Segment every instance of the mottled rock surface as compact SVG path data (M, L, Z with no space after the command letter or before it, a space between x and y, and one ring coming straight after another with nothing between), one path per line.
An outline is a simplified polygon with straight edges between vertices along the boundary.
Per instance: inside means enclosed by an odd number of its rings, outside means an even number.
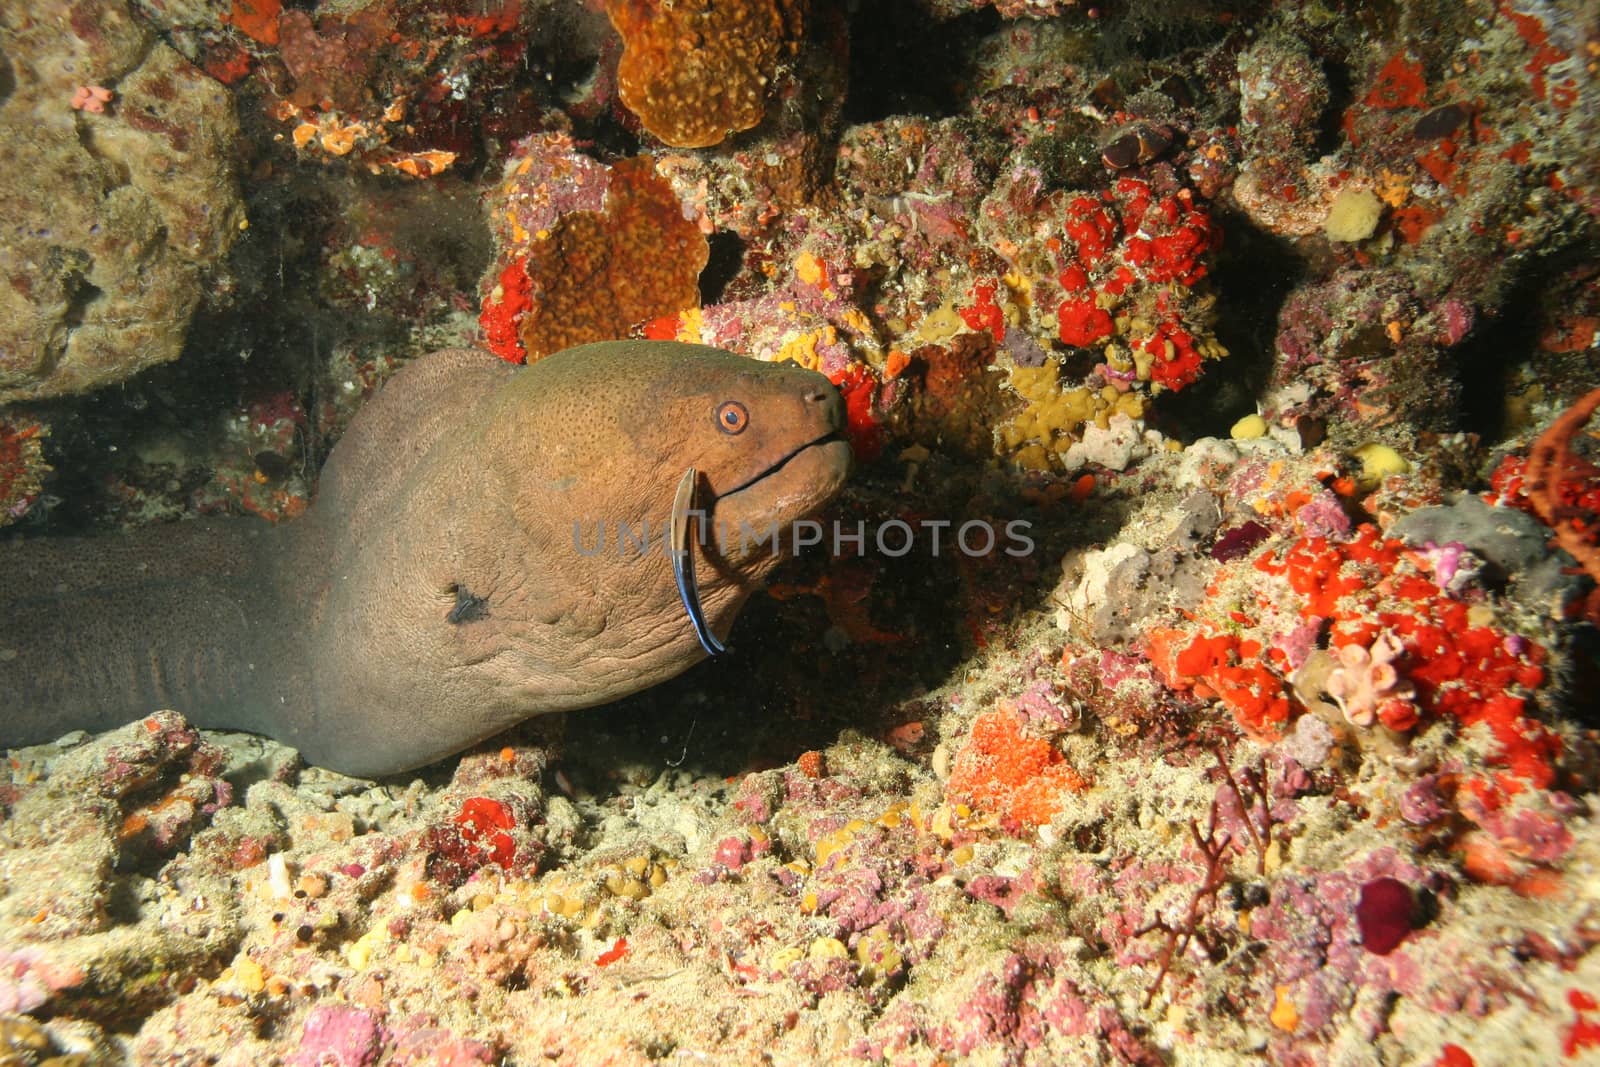
M122 2L86 0L68 5L6 5L0 12L0 143L8 148L0 173L0 403L77 393L120 381L143 368L178 357L189 321L245 218L232 167L237 125L228 92L135 22ZM110 90L105 100L90 90Z

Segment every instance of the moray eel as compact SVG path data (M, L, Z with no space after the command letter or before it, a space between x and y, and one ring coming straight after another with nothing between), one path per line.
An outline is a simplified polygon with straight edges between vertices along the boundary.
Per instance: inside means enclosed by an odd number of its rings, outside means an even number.
M297 748L311 763L366 776L402 771L451 755L530 716L603 704L673 677L720 646L744 601L787 550L788 525L815 512L839 490L851 468L841 398L822 375L798 367L758 362L705 346L628 340L580 346L520 368L478 350L447 350L423 357L399 372L360 412L326 463L316 501L305 517L277 528L246 519L186 522L119 535L0 544L0 746L38 743L77 729L103 730L159 708L176 708L197 725L262 733ZM648 522L649 552L637 545Z

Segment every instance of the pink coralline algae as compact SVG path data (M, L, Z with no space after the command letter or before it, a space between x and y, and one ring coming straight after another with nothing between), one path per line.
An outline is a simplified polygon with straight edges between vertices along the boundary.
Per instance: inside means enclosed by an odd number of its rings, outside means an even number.
M57 962L45 948L24 945L13 948L0 947L0 1013L21 1013L32 1012L46 1004L56 992L74 987L85 981L86 975L78 967Z
M1415 891L1438 888L1439 877L1406 861L1387 847L1369 855L1344 870L1310 873L1275 880L1268 903L1251 911L1250 935L1267 946L1262 963L1272 986L1282 986L1297 1008L1298 1017L1293 1039L1302 1042L1347 1015L1363 1031L1375 1033L1384 1023L1381 1016L1367 1009L1369 998L1389 992L1416 996L1429 979L1407 957L1413 946L1398 951L1413 928ZM1378 959L1380 947L1390 954Z
M920 1020L902 1027L900 1036L876 1050L892 1062L899 1062L891 1053L917 1044L949 1055L979 1058L988 1052L1005 1051L1003 1062L1062 1062L1056 1058L1074 1038L1089 1038L1122 1064L1154 1066L1163 1062L1163 1056L1120 1015L1115 1004L1101 991L1083 987L1060 973L1060 960L1053 952L1032 946L1006 954L986 965L951 1017ZM896 1012L889 1013L884 1022L895 1021Z
M383 1031L377 1019L367 1011L349 1005L320 1005L312 1010L305 1023L299 1049L288 1058L289 1067L366 1067L376 1061L383 1042Z

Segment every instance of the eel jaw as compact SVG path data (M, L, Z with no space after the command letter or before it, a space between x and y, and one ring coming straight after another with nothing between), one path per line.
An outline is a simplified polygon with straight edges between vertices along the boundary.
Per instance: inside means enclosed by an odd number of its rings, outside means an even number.
M850 470L852 455L849 445L837 432L829 432L799 447L751 479L714 498L709 507L695 508L700 478L696 468L688 467L678 484L671 512L669 548L678 595L701 647L713 657L727 650L708 622L701 600L696 561L698 551L721 577L732 571L749 571L751 579L778 561L782 552L761 548L770 531L778 531L779 540L790 538L789 525L815 512L840 489ZM709 532L707 518L716 521L712 544L701 540Z
M691 532L690 519L699 478L697 469L691 465L686 471L677 488L671 515L671 540L670 549L675 581L682 602L698 640L708 655L713 657L725 651L725 647L712 631L706 619L700 601L693 552L697 539Z
M761 540L776 528L785 544L789 542L792 524L815 513L839 492L852 469L852 449L838 432L828 432L794 450L778 462L746 482L717 496L710 511L714 522L716 563L731 569L744 570L761 559L776 560L769 541L763 550Z

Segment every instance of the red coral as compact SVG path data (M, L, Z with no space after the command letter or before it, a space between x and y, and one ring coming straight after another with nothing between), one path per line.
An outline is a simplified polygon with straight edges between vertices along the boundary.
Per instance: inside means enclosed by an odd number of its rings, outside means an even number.
M462 840L475 847L484 854L488 861L506 869L515 858L515 845L508 831L515 827L516 819L509 807L490 798L474 797L465 801L454 821L460 826Z
M1346 541L1304 536L1280 552L1263 551L1253 565L1264 573L1282 577L1303 600L1300 613L1309 623L1327 628L1333 647L1370 646L1385 631L1401 648L1396 655L1416 698L1379 706L1376 717L1392 730L1410 729L1421 719L1448 717L1464 726L1485 725L1497 744L1492 759L1502 770L1497 787L1513 794L1527 782L1544 789L1552 782L1561 744L1558 734L1528 716L1528 699L1517 691L1535 689L1544 682L1544 649L1519 635L1473 622L1469 605L1436 586L1428 557L1364 524ZM1222 701L1248 731L1267 733L1288 717L1291 703L1275 670L1289 661L1283 649L1210 628L1157 628L1146 635L1146 654L1171 688ZM1248 610L1235 608L1230 619L1247 627L1257 622Z
M489 863L509 870L517 859L517 846L511 833L519 823L511 807L500 801L481 796L466 799L458 812L448 824L431 826L424 837L428 855L427 868L431 876L449 884L458 884L474 871Z
M1575 1011L1576 1017L1563 1038L1562 1050L1565 1057L1570 1058L1587 1049L1600 1047L1600 1021L1588 1019L1588 1013L1600 1009L1600 1002L1584 991L1572 988L1567 995L1568 1005Z
M1234 634L1204 632L1192 636L1180 630L1165 629L1152 632L1146 640L1151 660L1173 689L1194 691L1198 697L1218 699L1231 710L1238 722L1254 734L1273 735L1277 725L1287 720L1290 710L1283 681L1261 660L1262 646L1257 640L1241 639Z
M1175 391L1193 383L1201 373L1201 356L1195 347L1193 335L1176 323L1169 321L1158 324L1154 333L1142 343L1143 349L1153 357L1150 367L1150 381Z
M521 363L526 357L520 339L520 323L532 306L532 284L526 270L526 260L520 256L510 260L502 270L495 288L484 299L480 316L480 323L488 349L508 362Z
M1118 227L1111 214L1096 199L1086 196L1078 196L1067 205L1063 229L1076 245L1076 258L1087 266L1094 266L1104 258L1116 240Z
M1347 543L1306 536L1298 540L1278 559L1266 553L1255 564L1263 572L1284 575L1293 589L1307 599L1303 615L1330 619L1333 645L1370 644L1382 630L1391 631L1404 645L1407 677L1417 686L1417 705L1425 716L1449 716L1464 725L1486 724L1500 746L1496 759L1513 776L1545 788L1553 780L1552 762L1560 752L1559 736L1526 716L1526 699L1510 691L1518 687L1533 689L1543 683L1544 650L1534 643L1470 621L1469 605L1440 590L1427 575L1428 564L1398 540L1383 538L1373 526L1363 525Z
M846 404L846 434L856 458L862 462L870 462L880 456L883 446L883 429L874 412L874 406L879 384L870 371L857 364L829 376L840 392Z
M221 16L220 21L234 26L247 36L263 45L274 46L279 43L279 21L282 5L280 0L234 0L229 13Z
M1108 312L1098 307L1092 297L1070 297L1061 303L1058 313L1060 338L1064 343L1080 347L1087 347L1110 336L1113 331L1113 322Z
M1369 107L1388 110L1426 106L1426 84L1421 63L1411 59L1403 49L1391 57L1378 74L1378 80L1363 102Z
M1502 0L1500 11L1507 16L1522 39L1534 52L1523 69L1531 75L1530 93L1535 99L1544 100L1547 92L1546 69L1568 59L1568 53L1550 43L1548 31L1539 16L1519 12L1506 0ZM1550 93L1552 100L1560 106L1571 106L1566 91ZM1573 79L1565 78L1557 90L1565 90L1576 85Z
M967 326L974 331L989 331L997 343L1003 340L1005 324L1004 313L995 301L997 283L990 281L975 284L970 292L974 299L974 304L970 307L958 309L958 313Z
M1139 353L1140 378L1174 391L1193 383L1200 375L1202 358L1196 336L1184 320L1185 304L1180 292L1194 285L1207 274L1206 255L1221 244L1221 231L1187 189L1161 197L1141 178L1122 177L1099 198L1080 195L1069 200L1062 212L1061 226L1067 240L1051 239L1046 246L1057 256L1059 269L1056 279L1065 295L1057 307L1058 333L1063 343L1086 348L1114 336L1118 322L1107 309L1128 303L1124 296L1134 293L1129 316L1149 323L1147 333L1127 339Z

